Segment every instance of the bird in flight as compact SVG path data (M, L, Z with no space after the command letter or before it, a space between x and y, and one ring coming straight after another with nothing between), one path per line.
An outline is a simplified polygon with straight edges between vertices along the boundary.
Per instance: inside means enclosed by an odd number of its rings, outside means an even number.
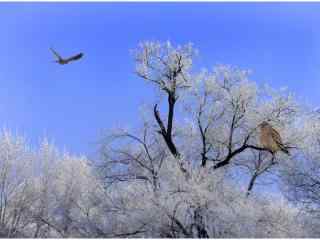
M72 61L74 61L78 60L83 57L84 54L82 53L77 54L68 58L63 58L52 48L50 48L50 49L56 57L58 59L54 62L56 62L61 65L67 64L71 62Z
M288 155L290 155L289 150L288 152L288 147L284 146L280 135L268 122L264 121L259 125L260 127L260 142L262 146L272 152L273 154L280 150Z

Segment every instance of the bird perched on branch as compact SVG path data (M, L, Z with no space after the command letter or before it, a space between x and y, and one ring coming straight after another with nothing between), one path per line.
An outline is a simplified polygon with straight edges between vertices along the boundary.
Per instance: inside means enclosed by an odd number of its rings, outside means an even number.
M71 61L75 61L78 60L83 57L84 54L82 53L77 54L68 58L62 58L54 49L50 48L50 49L56 57L58 59L54 62L58 62L57 63L62 65L70 63Z
M270 151L274 154L278 151L280 150L288 155L290 155L289 150L288 152L288 147L286 147L283 143L280 135L268 122L264 121L259 125L260 129L260 142L263 147Z

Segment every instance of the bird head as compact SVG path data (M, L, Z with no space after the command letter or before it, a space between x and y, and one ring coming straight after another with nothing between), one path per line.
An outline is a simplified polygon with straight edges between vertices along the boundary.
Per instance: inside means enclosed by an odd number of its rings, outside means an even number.
M268 122L269 121L264 121L258 125L258 127L263 128L264 128L270 125Z

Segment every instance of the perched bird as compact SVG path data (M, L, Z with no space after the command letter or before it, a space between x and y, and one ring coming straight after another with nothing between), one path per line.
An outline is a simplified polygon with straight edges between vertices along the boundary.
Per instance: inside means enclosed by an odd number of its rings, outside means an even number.
M286 146L283 145L282 140L280 135L268 122L264 121L259 125L260 129L260 142L263 147L270 151L274 154L279 150L287 154L287 155L291 155L290 154Z
M68 58L62 58L54 49L50 48L50 49L56 57L58 59L54 62L58 62L57 63L62 65L67 64L72 61L78 60L83 57L84 54L82 53L80 53L76 55L72 56Z

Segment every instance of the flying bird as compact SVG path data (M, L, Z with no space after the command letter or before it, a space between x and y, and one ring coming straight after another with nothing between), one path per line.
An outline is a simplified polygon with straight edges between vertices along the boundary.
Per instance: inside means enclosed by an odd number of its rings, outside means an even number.
M50 48L50 49L56 57L58 59L54 62L56 62L61 65L67 64L71 62L72 61L74 61L78 60L83 57L84 54L82 53L77 54L68 58L63 58L52 48Z
M264 121L259 125L260 129L260 142L263 147L270 151L274 154L279 150L287 154L288 155L290 155L288 149L283 143L280 135L268 122Z

